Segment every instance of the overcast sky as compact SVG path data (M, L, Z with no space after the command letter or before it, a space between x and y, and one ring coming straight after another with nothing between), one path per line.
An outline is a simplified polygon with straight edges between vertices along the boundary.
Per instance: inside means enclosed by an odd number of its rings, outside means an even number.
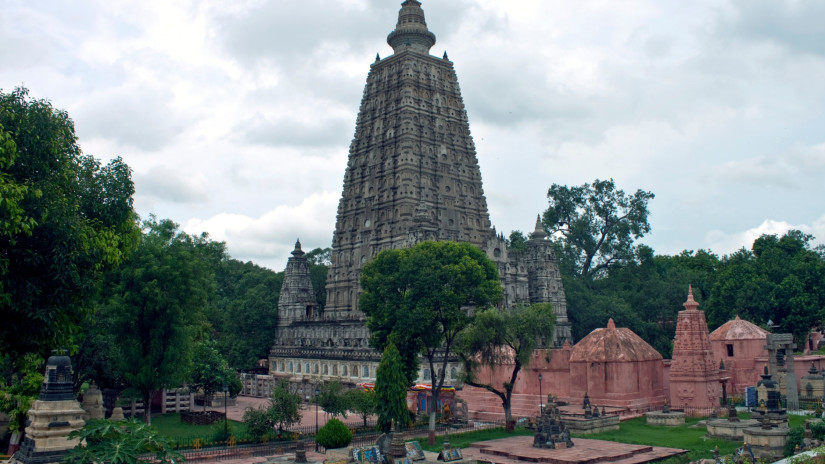
M429 27L438 39L431 52L440 57L446 50L455 65L470 120L493 224L502 232L533 229L536 214L547 208L546 189L553 183L574 185L612 177L624 191L650 190L657 196L650 204L652 233L641 240L663 255L704 248L723 255L750 244L756 236L797 228L825 239L825 4L817 0L422 0ZM356 115L370 63L391 53L385 37L395 26L401 0L116 0L0 0L0 87L5 92L24 84L34 98L46 98L72 115L83 151L105 160L120 155L134 169L137 212L175 220L191 233L208 232L213 239L226 241L232 257L281 271L297 236L306 249L330 246Z

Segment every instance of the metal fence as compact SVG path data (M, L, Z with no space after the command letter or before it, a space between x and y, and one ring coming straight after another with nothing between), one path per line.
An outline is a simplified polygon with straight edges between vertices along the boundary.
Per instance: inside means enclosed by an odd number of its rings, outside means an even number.
M324 448L315 444L315 426L309 427L294 427L284 432L288 439L257 442L252 437L241 434L231 435L228 439L220 432L210 435L175 438L177 451L188 461L217 461L245 457L268 456L289 453L294 453L299 441L303 442L307 450L316 449L324 453ZM473 424L454 425L436 424L436 436L478 430L503 427L504 421L491 421L487 422L477 422ZM374 428L375 422L367 423L372 429L356 429L351 446L365 446L374 444L382 434ZM421 424L402 429L408 440L427 437L429 433L427 424Z

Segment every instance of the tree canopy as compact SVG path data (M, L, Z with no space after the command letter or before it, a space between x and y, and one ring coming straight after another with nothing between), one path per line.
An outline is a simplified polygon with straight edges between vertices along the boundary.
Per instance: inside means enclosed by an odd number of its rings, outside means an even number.
M409 381L404 372L401 355L394 343L389 342L383 352L382 357L376 372L375 395L377 422L378 429L385 433L391 432L393 422L405 426L409 423L410 419L406 404L406 400Z
M502 296L502 289L495 264L478 248L468 243L426 241L409 248L383 251L362 268L361 285L364 291L359 299L359 307L365 314L371 335L370 344L382 351L391 341L398 348L402 359L408 384L412 383L417 376L418 356L423 354L432 374L433 402L437 404L440 389L444 384L444 375L438 375L447 371L447 359L459 334L472 320L471 308L478 310L498 302ZM436 410L430 411L430 430L434 431ZM437 361L441 367L439 371L436 366Z
M647 203L655 194L638 189L633 195L626 195L624 191L616 188L613 180L596 180L592 184L570 187L553 183L547 194L549 205L542 218L542 223L551 236L559 236L560 262L568 267L567 271L578 276L591 277L604 274L609 268L631 261L634 255L633 242L650 231Z
M514 385L520 371L530 363L535 349L553 340L555 318L552 305L545 303L526 306L518 305L508 308L488 308L477 313L474 320L462 334L457 345L457 352L464 365L465 382L469 385L485 389L497 395L502 400L508 431L512 426L511 402ZM512 366L509 378L502 379L496 375L501 383L484 383L477 378L478 368L486 367L492 370L503 366Z
M154 391L164 388L177 387L187 380L191 371L193 342L196 330L203 322L202 311L214 289L213 264L223 255L223 244L208 241L205 235L194 237L179 231L177 225L171 221L150 219L144 223L145 233L131 259L111 275L110 290L105 310L113 316L113 328L118 333L117 344L119 350L118 367L128 385L138 391L147 405ZM146 423L150 424L150 415L147 408Z
M81 322L93 310L92 302L103 272L124 260L136 243L139 233L132 205L133 186L129 167L118 157L105 166L92 157L83 155L77 142L73 123L66 112L54 108L49 101L28 98L27 89L19 88L10 93L0 92L0 199L0 298L0 312L3 322L0 326L0 351L19 359L29 351L44 357L55 347L72 348Z

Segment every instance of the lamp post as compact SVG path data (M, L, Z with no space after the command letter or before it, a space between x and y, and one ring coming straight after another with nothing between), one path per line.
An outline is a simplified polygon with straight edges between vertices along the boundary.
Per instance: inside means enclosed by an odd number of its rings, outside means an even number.
M320 392L318 386L316 385L314 392L315 397L316 409L315 413L316 417L315 432L315 448L316 454L318 451L317 435L318 433L318 396Z
M223 388L224 396L223 400L224 404L225 414L224 420L225 424L225 436L228 442L228 422L227 413L228 391L228 384L224 382Z
M540 393L539 410L539 415L541 415L543 411L543 403L542 382L542 374L540 373L538 374L539 386Z

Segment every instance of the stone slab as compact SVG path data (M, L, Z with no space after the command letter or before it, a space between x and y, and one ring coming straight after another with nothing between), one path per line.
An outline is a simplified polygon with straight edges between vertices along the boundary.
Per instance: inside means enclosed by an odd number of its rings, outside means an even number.
M633 464L649 462L687 453L687 450L639 445L626 444L607 441L578 438L573 438L574 447L565 449L540 449L532 447L533 437L529 436L521 436L475 443L464 450L464 459L472 459L482 462L501 464L509 464L527 461L554 464L589 464L607 462L615 464Z
M645 413L646 421L647 425L668 426L675 426L684 425L685 421L685 413L670 411L672 412L653 411Z

